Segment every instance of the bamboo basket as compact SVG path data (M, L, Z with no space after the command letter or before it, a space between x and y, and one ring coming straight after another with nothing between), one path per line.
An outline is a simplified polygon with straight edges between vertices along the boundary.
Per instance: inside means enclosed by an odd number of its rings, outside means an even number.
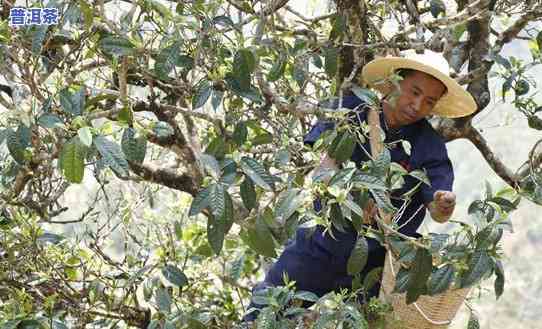
M386 329L439 329L448 328L454 317L470 291L470 288L456 289L452 288L440 294L432 296L420 296L417 301L409 305L406 304L406 293L393 293L395 285L396 272L399 265L392 255L389 252L386 257L381 286L380 294L380 298L392 305L393 311L386 320Z
M386 329L440 329L447 328L455 316L459 308L463 303L471 288L457 289L450 289L440 294L433 296L420 296L417 301L409 305L406 304L406 293L398 294L393 292L395 286L396 270L400 265L389 251L386 257L381 286L380 294L380 298L392 305L393 311L386 319ZM381 153L383 148L383 143L380 137L380 133L381 129L378 114L374 109L370 109L368 116L371 152L374 157ZM381 212L382 217L388 225L391 221L391 217Z

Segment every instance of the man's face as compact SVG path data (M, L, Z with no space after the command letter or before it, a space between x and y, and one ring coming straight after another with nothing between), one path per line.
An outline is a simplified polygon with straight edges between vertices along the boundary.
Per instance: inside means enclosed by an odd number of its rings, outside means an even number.
M400 94L397 98L395 108L391 108L387 113L388 121L393 127L399 127L413 123L429 115L433 109L438 100L444 95L446 88L439 80L425 73L418 71L414 71L406 76L400 83Z

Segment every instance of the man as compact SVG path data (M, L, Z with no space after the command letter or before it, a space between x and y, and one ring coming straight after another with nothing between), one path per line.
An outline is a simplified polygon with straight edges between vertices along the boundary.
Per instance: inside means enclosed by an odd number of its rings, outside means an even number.
M400 232L409 236L417 236L416 232L428 209L432 218L438 222L446 222L452 214L455 206L455 195L452 191L453 171L444 143L425 118L430 115L438 115L446 117L461 117L475 112L476 105L471 95L449 77L447 61L436 53L426 51L423 55L405 51L405 57L390 57L377 59L365 65L362 74L365 83L386 95L398 95L394 97L384 97L381 103L380 122L386 136L385 143L395 143L390 152L392 161L400 164L407 170L424 169L432 185L422 184L405 205L404 200L395 197L413 188L417 182L414 178L405 175L405 185L396 193L392 194L392 204L402 210L398 223ZM318 225L311 235L305 227L297 230L295 240L287 246L277 261L269 270L264 281L256 286L252 292L256 293L266 287L283 285L284 272L291 281L296 281L296 289L310 291L320 296L329 292L351 287L352 277L347 274L346 265L359 233L352 226L343 232L333 229L333 237ZM367 264L360 274L362 278L372 269L383 266L385 250L376 240L368 239L369 257ZM357 118L358 124L367 120L366 104L354 96L342 98L342 107L352 109ZM305 144L312 145L324 131L333 128L333 122L318 122L304 138ZM357 145L350 160L358 164L368 160L369 141L363 145ZM327 168L338 169L337 163L332 157L326 155L317 169ZM387 77L396 72L403 78L398 84L398 89ZM375 285L366 296L361 296L360 302L365 302L367 297L378 295L379 286ZM411 147L409 155L399 141L407 141ZM254 320L259 312L253 312L246 315L245 320ZM256 309L262 306L251 303L251 307ZM320 205L315 202L317 212Z

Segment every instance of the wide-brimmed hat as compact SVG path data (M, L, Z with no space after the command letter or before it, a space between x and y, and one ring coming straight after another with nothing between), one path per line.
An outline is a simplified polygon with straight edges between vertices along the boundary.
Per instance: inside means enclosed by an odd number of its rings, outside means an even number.
M380 91L385 95L391 93L393 84L387 79L399 69L412 69L426 73L434 77L443 83L447 88L447 92L439 100L432 111L432 114L438 115L443 117L454 118L466 116L476 111L477 105L471 94L464 89L453 79L449 77L450 67L444 56L429 50L425 50L423 54L418 54L412 50L408 50L401 53L401 57L385 57L376 59L365 65L362 71L362 77L365 84Z

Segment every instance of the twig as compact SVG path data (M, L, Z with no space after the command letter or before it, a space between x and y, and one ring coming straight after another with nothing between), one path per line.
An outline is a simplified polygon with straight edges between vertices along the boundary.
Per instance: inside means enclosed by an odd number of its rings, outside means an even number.
M336 12L332 13L314 17L312 18L305 17L304 15L299 12L295 10L290 6L286 4L285 9L296 16L302 19L303 21L313 23L323 20L328 19L336 15L338 14Z

